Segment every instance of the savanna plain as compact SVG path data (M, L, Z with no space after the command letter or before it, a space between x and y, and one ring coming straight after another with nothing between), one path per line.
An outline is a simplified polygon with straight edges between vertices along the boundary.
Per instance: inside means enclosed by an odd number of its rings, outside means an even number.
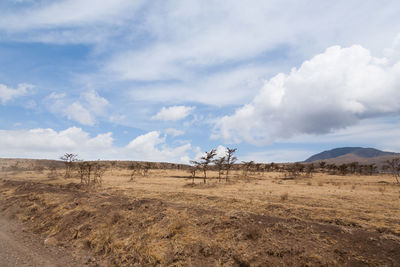
M147 169L145 175L133 175L132 170L121 163L104 162L105 166L100 182L94 186L85 185L77 169L72 170L72 176L66 179L63 164L53 167L45 161L40 168L35 167L37 161L19 160L19 169L6 169L9 164L15 166L17 160L3 161L3 170L0 176L0 214L12 222L19 223L28 231L50 246L59 247L78 257L86 255L86 265L97 266L355 266L400 266L400 188L389 174L357 175L339 175L316 171L311 175L300 175L292 178L282 171L256 171L243 175L242 170L231 170L228 180L223 173L221 178L216 170L208 170L205 184L202 171L194 176L186 169L179 165L160 166L155 164Z

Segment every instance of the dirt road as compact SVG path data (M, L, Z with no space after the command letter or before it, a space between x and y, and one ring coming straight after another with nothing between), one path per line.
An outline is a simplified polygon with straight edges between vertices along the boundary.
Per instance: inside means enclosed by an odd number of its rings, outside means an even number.
M22 230L22 226L14 221L9 220L0 214L0 267L18 266L47 266L83 266L85 259L80 259L59 248L45 245L42 239L35 235Z

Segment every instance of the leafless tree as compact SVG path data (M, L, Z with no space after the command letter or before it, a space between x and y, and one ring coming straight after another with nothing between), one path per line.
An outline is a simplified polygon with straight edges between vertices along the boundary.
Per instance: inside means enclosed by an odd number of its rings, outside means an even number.
M81 183L82 184L89 186L90 186L90 179L92 170L92 166L89 162L83 161L85 162L79 162L78 167L78 172L80 177Z
M312 177L313 174L315 170L315 167L313 163L309 164L307 164L305 168L306 176L308 177Z
M98 186L102 184L102 177L105 171L105 168L100 163L96 162L92 162L84 161L85 162L80 162L78 165L78 171L81 181L81 183L89 188L92 188Z
M229 172L236 161L237 159L233 154L236 152L237 148L227 148L226 153L226 157L225 155L226 161L225 160L226 178L226 182L228 181L229 177Z
M201 160L200 164L201 164L203 172L204 172L204 183L206 183L207 176L207 172L209 164L211 163L213 159L216 155L216 151L217 150L213 149L209 152L205 152L205 155L200 158Z
M325 161L321 161L320 163L319 161L319 167L321 171L321 172L325 172L324 171L326 167L326 162Z
M130 165L129 169L131 170L130 181L133 181L135 177L139 176L140 174L141 176L141 167L139 163L134 162Z
M218 173L218 180L221 181L221 176L223 172L223 170L225 166L226 159L224 155L223 157L218 158L213 161L216 167L217 167Z
M110 164L110 169L112 175L113 173L113 171L117 163L116 161L111 161Z
M57 176L57 169L55 165L53 164L49 166L49 171L48 175L47 175L49 179L55 179Z
M63 161L64 161L66 169L65 176L65 178L69 178L71 177L71 173L73 168L73 163L77 161L78 161L78 156L77 154L69 153L65 153L64 155L59 158Z
M400 184L399 177L400 179L400 158L395 158L391 160L387 160L385 163L387 169L388 169L395 179L397 184Z
M196 172L201 169L201 163L197 161L190 161L190 162L192 165L189 170L191 174L192 180L192 184L194 184L194 180L196 176Z
M151 163L141 163L135 162L131 164L130 169L132 170L131 175L131 179L129 180L133 181L135 177L139 176L143 177L147 177L151 168Z
M242 161L242 168L243 174L243 178L247 178L248 177L248 173L252 171L254 167L255 164L254 161L250 161L246 162L247 161Z
M304 166L304 165L298 162L295 162L297 163L287 165L286 168L285 168L288 173L289 177L293 179L299 178L305 167Z

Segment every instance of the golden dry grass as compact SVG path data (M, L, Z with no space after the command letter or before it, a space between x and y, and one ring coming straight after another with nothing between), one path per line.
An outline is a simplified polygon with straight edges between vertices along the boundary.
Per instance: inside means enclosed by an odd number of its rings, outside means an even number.
M393 184L393 179L387 175L364 176L338 176L317 173L311 178L302 178L294 180L282 180L282 173L265 173L244 179L240 179L240 172L234 172L229 182L210 179L204 184L200 176L192 186L188 171L178 170L151 170L148 177L137 177L130 182L130 171L118 169L104 173L102 188L89 191L70 184L79 183L78 179L49 179L46 172L9 172L3 175L7 180L1 184L1 201L4 205L3 211L30 224L32 229L46 237L55 236L60 243L77 249L90 251L106 259L108 264L123 265L139 264L146 265L158 265L235 266L323 264L338 265L366 264L375 265L400 265L400 250L392 252L393 248L400 249L400 187ZM217 172L209 172L208 177L217 177Z

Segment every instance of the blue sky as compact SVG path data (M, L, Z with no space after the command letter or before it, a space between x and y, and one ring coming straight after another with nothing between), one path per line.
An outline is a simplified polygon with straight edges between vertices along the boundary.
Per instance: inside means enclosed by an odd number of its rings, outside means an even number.
M0 157L57 158L65 152L77 153L82 159L121 159L186 162L213 148L222 154L225 147L237 147L239 159L263 162L300 161L317 152L341 146L364 146L400 152L400 18L400 3L396 1L271 1L206 1L58 0L5 0L0 2Z

